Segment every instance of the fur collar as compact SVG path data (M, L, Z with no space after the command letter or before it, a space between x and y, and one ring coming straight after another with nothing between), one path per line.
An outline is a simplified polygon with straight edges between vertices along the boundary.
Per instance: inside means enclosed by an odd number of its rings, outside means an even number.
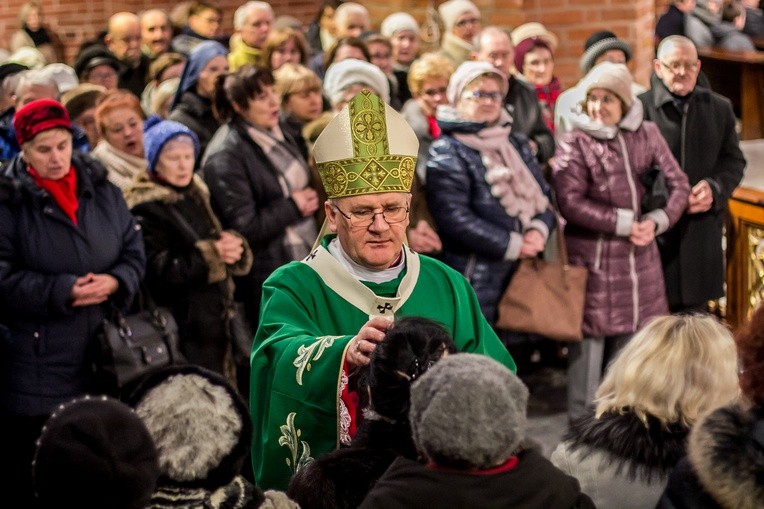
M718 409L694 426L689 442L688 451L689 459L705 490L723 507L749 508L760 507L764 498L764 485L761 480L764 469L764 408L747 409L739 404Z
M183 199L183 194L175 188L168 185L164 185L150 178L147 172L143 172L136 176L136 177L131 185L125 190L125 198L130 209L137 205L148 202L157 201L164 203L175 203ZM209 197L209 191L206 185L200 177L195 174L188 191L201 194L205 199Z
M634 413L628 412L623 414L607 413L597 419L593 416L586 417L573 423L566 437L572 449L590 449L592 453L597 450L606 452L619 471L626 469L626 475L633 480L638 478L642 481L649 482L659 479L666 479L671 470L685 454L685 447L688 430L677 424L671 424L667 429L655 418L649 415L647 428Z

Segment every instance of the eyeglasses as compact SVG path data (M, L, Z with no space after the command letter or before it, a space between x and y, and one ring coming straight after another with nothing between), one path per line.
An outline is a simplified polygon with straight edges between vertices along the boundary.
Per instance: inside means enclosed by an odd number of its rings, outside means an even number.
M493 92L477 90L475 91L466 91L462 94L461 98L470 100L479 101L483 101L494 102L498 101L502 99L502 93L497 91L491 91Z
M455 26L459 28L463 28L469 25L476 25L481 23L481 19L479 18L471 18L467 19L461 20L455 23Z
M673 74L677 74L681 71L689 73L694 72L698 67L699 62L695 61L694 63L678 62L673 62L669 64L659 60L659 61L662 66Z
M439 87L441 88L427 89L423 90L422 93L427 96L432 97L439 95L444 95L448 92L446 87Z
M599 103L605 105L615 104L619 100L613 95L609 94L605 94L600 97L596 97L592 95L587 96L586 101L588 103Z
M383 208L382 212L375 212L371 209L360 210L346 214L336 205L333 207L344 217L349 220L350 224L354 227L362 227L367 228L373 224L377 215L382 215L385 221L389 224L396 224L404 221L408 215L409 209L407 206L393 206Z

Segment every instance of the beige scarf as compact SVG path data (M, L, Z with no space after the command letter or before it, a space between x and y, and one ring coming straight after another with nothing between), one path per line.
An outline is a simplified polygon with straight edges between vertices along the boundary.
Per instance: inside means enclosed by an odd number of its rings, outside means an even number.
M473 134L455 133L454 137L469 147L479 151L486 169L485 179L490 186L492 195L500 201L508 216L519 218L524 229L528 228L532 219L538 214L544 212L549 206L549 201L528 167L509 139L511 127L511 119L506 111L503 111L496 125L486 127Z
M134 178L138 175L146 172L148 163L145 158L137 157L117 149L102 139L91 153L92 156L103 164L108 171L108 180L117 186L124 193L127 188L132 184Z

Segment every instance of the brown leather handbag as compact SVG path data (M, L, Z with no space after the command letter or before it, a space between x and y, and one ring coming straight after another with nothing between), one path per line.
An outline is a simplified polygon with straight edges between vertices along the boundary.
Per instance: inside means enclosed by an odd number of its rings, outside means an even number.
M582 324L588 272L585 267L569 266L567 249L559 220L556 230L559 247L559 257L558 261L548 262L537 258L522 259L499 303L496 328L536 334L559 341L581 341L583 337L581 328Z

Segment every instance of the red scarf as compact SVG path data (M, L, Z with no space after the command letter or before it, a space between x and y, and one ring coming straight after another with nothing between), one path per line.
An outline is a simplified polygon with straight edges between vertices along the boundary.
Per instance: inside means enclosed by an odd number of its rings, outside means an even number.
M555 132L554 119L554 110L557 99L562 91L561 83L557 77L553 77L552 81L546 85L535 85L537 96L541 107L543 120L544 120L547 126L553 133Z
M78 223L76 214L79 206L76 193L77 189L77 179L76 172L72 165L66 176L58 180L54 180L46 179L40 176L37 171L30 166L27 170L33 178L36 185L49 193L63 211L72 221L76 226Z
M435 116L428 116L427 119L429 127L429 131L433 139L438 139L441 133L441 130L438 124Z

